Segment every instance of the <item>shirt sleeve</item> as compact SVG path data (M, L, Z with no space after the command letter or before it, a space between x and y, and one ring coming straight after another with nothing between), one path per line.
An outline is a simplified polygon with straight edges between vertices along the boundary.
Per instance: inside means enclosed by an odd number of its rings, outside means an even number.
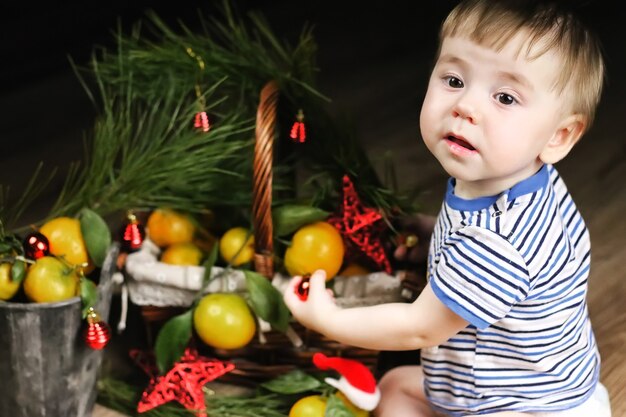
M505 317L514 305L525 299L529 290L529 273L521 254L502 236L494 232L475 226L468 226L450 235L443 244L435 266L431 269L430 284L436 296L450 309L476 327L485 328Z

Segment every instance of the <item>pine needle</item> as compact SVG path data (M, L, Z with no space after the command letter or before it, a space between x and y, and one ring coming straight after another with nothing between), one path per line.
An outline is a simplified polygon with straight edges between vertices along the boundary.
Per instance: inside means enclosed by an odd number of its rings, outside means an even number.
M247 396L222 396L207 394L205 400L208 414L212 417L286 417L291 403L284 397L272 394L262 394ZM136 387L123 381L111 378L104 378L98 381L98 403L122 413L131 416L162 417L185 417L196 416L193 412L185 409L176 402L166 403L142 414L137 413L136 408L141 396L141 391Z

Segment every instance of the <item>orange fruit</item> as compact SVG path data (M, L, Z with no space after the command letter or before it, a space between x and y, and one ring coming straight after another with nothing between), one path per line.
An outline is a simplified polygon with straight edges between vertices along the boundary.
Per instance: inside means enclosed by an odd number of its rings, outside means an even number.
M255 319L245 300L239 295L232 293L213 293L204 296L200 301L194 311L193 316L194 327L201 340L208 345L220 349L236 349L241 348L248 344L254 336L256 329Z
M21 282L12 279L11 272L12 265L9 263L2 263L0 266L0 300L8 300L14 297L19 289Z
M34 265L31 265L27 272L24 282L24 291L27 297L32 301L40 303L43 302L53 302L60 301L71 298L77 295L79 280L80 279L76 269L69 266L57 258L49 256L45 256L36 260Z
M162 208L154 210L148 218L146 225L146 232L151 241L160 247L166 247L177 243L192 242L195 231L195 226L191 219L188 215L173 210Z
M79 266L84 264L88 265L83 268L83 273L87 274L93 270L95 266L89 258L80 227L80 222L78 219L69 217L57 217L46 222L39 230L49 241L50 253L55 256L62 257L70 264Z
M302 398L295 402L291 408L289 412L288 417L324 417L326 408L326 399L319 395L311 395Z
M200 265L201 261L203 257L203 253L201 249L193 243L189 242L182 243L179 243L168 246L161 255L161 262L174 265L189 266L193 265L194 266Z
M347 277L356 276L360 276L369 274L371 271L361 265L354 263L350 263L342 270L337 274L340 276Z
M220 253L223 260L234 266L238 266L250 262L253 258L255 250L254 247L254 236L245 227L234 227L225 232L219 242Z
M332 279L338 272L343 262L345 249L342 237L339 231L329 223L324 221L320 221L304 226L297 230L292 239L290 247L286 250L284 261L285 267L288 273L293 276L298 275L310 274L319 269L325 270L327 280Z

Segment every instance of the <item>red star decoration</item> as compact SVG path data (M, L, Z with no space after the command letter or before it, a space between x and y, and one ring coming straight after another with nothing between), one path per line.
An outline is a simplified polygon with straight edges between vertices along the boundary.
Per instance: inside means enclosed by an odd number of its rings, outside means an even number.
M380 234L384 225L380 220L383 218L380 212L372 208L366 207L362 204L357 194L351 179L346 175L343 176L343 205L340 212L340 216L333 216L328 221L332 224L340 231L346 242L349 250L354 247L356 247L374 261L381 269L385 270L389 275L393 272L386 253L381 242Z
M198 417L207 417L205 400L202 388L207 383L234 369L234 364L200 356L195 349L187 348L180 361L174 364L172 368L164 375L157 375L156 367L153 360L140 351L134 350L130 352L131 357L138 363L151 378L150 383L143 393L137 408L137 413L143 413L165 403L175 400L186 408L195 412Z

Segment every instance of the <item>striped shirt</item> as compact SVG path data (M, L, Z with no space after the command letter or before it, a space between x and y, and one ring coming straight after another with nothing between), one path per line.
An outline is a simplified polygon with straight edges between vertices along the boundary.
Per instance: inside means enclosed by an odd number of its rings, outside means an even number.
M454 179L450 180L447 192L431 241L428 271L430 285L436 295L446 306L469 322L469 326L440 346L422 350L422 360L427 395L435 409L450 415L482 414L504 411L553 411L569 409L582 403L590 396L598 380L600 360L588 315L586 299L590 259L589 234L583 220L556 169L545 164L536 174L497 196L466 200L453 195Z

